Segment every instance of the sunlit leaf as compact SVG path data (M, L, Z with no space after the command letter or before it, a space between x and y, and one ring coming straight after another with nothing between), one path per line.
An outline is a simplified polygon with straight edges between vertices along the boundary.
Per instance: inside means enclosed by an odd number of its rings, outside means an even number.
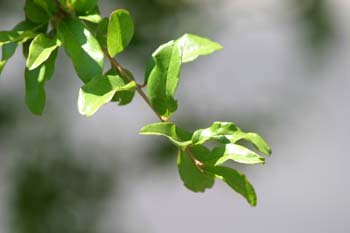
M107 41L109 55L113 57L117 54L121 52L128 46L132 39L134 32L134 24L129 12L125 10L121 9L120 9L113 12L110 17L108 28Z
M29 55L27 61L27 67L31 70L35 69L36 68L48 59L50 55L57 47L61 45L61 42L56 38L50 39L44 34L40 34L35 37L30 46L29 51Z
M182 36L182 37L178 39L178 45L181 51L182 56L182 62L185 63L190 62L194 60L199 56L208 55L218 50L220 50L224 48L218 43L210 40L206 38L191 34L186 34Z
M212 152L211 153L212 157L215 158L215 165L219 165L222 164L228 160L232 160L240 163L249 164L257 164L264 163L265 159L261 156L250 150L242 146L235 144L227 144L224 146L214 148Z
M170 141L174 143L176 145L181 147L185 147L191 143L190 139L191 139L192 134L182 129L177 127L174 123L168 122L163 122L159 123L155 123L145 126L140 130L140 134L145 135L157 135L164 136L170 139Z
M250 184L245 175L242 174L236 170L233 169L228 167L205 165L204 170L215 175L218 178L222 180L228 184L231 188L242 195L248 202L251 206L256 206L257 202L257 199L256 194L252 185Z
M83 115L88 116L92 116L99 108L105 104L109 103L112 99L116 92L123 91L128 91L136 88L136 84L134 81L127 84L125 84L123 80L120 76L116 75L102 75L104 76L99 76L93 79L88 83L81 88L79 94L78 106L79 112Z

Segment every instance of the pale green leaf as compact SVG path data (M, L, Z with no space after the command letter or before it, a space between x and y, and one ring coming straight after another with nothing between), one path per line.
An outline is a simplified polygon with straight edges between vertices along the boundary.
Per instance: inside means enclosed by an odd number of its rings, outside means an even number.
M184 150L179 150L178 155L178 160L177 162L180 176L185 186L189 189L195 192L204 192L207 188L211 188L214 184L214 175L201 170L195 165L195 163L187 153L188 152L182 151ZM193 155L197 157L195 153L195 152L192 151Z
M101 22L102 18L98 9L99 8L95 8L86 14L78 16L78 18L83 20L98 24L99 23Z
M55 62L57 54L57 50L55 50L50 56L47 60L34 70L25 69L25 85L26 89L25 96L26 103L28 107L32 113L37 115L41 115L44 109L46 100L45 87L45 81L50 80L54 72L55 66Z
M179 38L177 42L182 54L182 62L185 63L190 62L194 60L199 56L208 55L218 50L220 50L224 48L219 44L206 38L191 34L186 34Z
M104 76L99 76L93 79L88 83L81 88L79 93L78 106L79 112L83 115L88 116L92 116L99 108L105 104L109 103L112 99L116 92L123 91L127 91L132 90L136 88L136 83L133 81L127 84L125 84L123 80L120 76L116 75L102 75Z
M125 10L121 9L120 9L113 12L110 17L108 28L107 41L109 55L113 57L117 54L121 52L128 46L131 41L134 34L134 24L129 12Z
M250 184L245 175L242 174L236 170L233 169L228 167L205 165L204 170L215 175L218 178L222 180L228 184L231 188L243 196L248 202L251 206L256 206L257 202L257 199L256 194L252 185Z
M168 122L163 122L159 123L155 123L145 126L140 130L140 134L145 135L158 135L167 137L171 142L180 147L185 147L191 144L191 138L192 134L182 129L177 127L174 123Z
M29 53L27 61L27 66L29 70L32 70L36 68L48 59L51 54L57 47L61 45L61 42L56 38L50 39L44 34L38 34L34 39L31 44L29 49Z
M59 35L66 52L71 59L77 73L80 78L84 83L88 83L91 79L102 74L104 62L104 54L97 40L92 34L86 27L86 26L76 19L65 19L60 21L58 28Z
M229 122L215 122L208 128L204 129L200 129L194 132L192 139L194 145L202 144L210 140L215 140L225 144L229 143L233 144L240 140L246 140L250 142L254 145L256 149L263 153L267 155L271 155L271 149L268 144L264 141L262 137L255 133L245 133L233 123Z
M219 165L229 160L232 160L239 163L248 164L257 164L264 163L265 159L261 156L250 150L242 146L235 144L227 144L224 146L214 148L212 152L211 153L211 157L216 159L215 164L215 165Z

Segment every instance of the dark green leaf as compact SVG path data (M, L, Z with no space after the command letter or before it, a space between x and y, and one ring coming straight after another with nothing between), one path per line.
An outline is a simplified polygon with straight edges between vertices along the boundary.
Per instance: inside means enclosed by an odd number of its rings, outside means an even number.
M73 2L73 6L75 10L79 13L83 13L88 12L95 8L97 6L98 0L70 0Z
M11 43L5 44L2 48L2 56L0 62L0 76L2 72L4 67L9 59L13 56L15 52L17 47L17 43L13 42Z
M227 144L224 146L214 148L211 154L211 157L216 159L215 165L219 165L222 164L228 160L232 160L240 163L249 164L257 164L264 163L265 159L259 155L252 151L242 146L235 144Z
M43 5L40 4L40 1L34 0L26 0L24 10L25 10L25 14L27 18L36 23L45 23L49 22L50 18L50 16L48 13L48 9L42 8ZM39 4L35 3L38 2L39 2Z
M117 54L121 52L128 46L132 39L134 32L134 24L129 12L125 10L121 9L120 9L113 12L110 17L108 28L107 41L109 55L113 57Z
M97 40L85 26L79 21L75 19L65 19L61 20L58 26L58 31L66 52L71 59L77 73L80 78L84 83L88 83L91 79L97 76L102 75L104 60L104 54Z
M174 123L168 122L161 122L163 123L158 123L150 124L144 127L140 130L140 134L145 135L157 135L164 136L170 139L171 142L180 147L185 147L191 144L191 138L192 134L181 129L177 127Z
M37 5L47 12L48 16L49 14L52 18L52 16L56 15L57 11L57 7L56 2L55 0L33 0L36 5Z
M181 66L181 59L180 52L174 41L168 43L161 46L153 53L152 57L154 66L147 79L148 81L148 95L151 103L153 107L157 113L164 117L169 117L176 111L177 107L177 102L174 98L175 91L178 84L180 74Z
M187 188L195 192L204 192L206 188L211 188L214 184L214 176L213 174L202 171L195 165L195 163L187 153L181 150L179 150L178 157L178 162L177 160L178 165L179 173L182 180ZM195 156L197 155L196 154L192 152Z
M106 17L99 22L97 29L96 37L102 48L107 49L107 33L109 21L110 20Z
M0 46L1 46L8 43L14 42L19 43L23 43L28 40L35 37L37 35L36 30L42 28L42 25L38 25L30 22L28 21L23 21L15 26L13 30L9 31L0 31Z
M50 80L54 72L55 66L55 62L57 54L57 50L55 50L46 61L34 70L30 70L26 67L25 74L25 84L26 90L25 97L26 103L28 107L32 113L37 115L41 115L44 109L46 100L45 87L45 81Z
M116 75L105 75L103 76L99 76L93 79L88 83L81 88L79 94L78 107L81 114L87 116L91 116L102 106L107 103L111 101L116 92L123 91L127 91L135 89L136 85L135 81L125 84L123 80L120 76Z
M250 184L245 175L242 174L236 170L233 169L228 167L205 165L204 170L215 175L217 178L221 179L225 182L234 190L242 195L248 202L251 206L256 206L257 202L257 199L256 194L252 185Z
M194 60L199 56L208 55L218 50L224 49L221 45L206 38L191 34L186 34L179 38L177 42L182 52L182 63L185 63L190 62Z
M35 37L30 46L29 51L29 55L27 61L27 66L29 70L32 70L36 68L48 59L50 55L57 47L61 45L61 42L56 38L50 39L44 34L40 34Z

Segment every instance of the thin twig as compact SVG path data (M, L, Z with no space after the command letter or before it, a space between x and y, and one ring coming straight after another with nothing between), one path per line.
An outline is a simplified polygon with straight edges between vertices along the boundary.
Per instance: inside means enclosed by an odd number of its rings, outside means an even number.
M204 164L196 158L189 148L190 147L186 147L185 151L190 157L194 162L197 168L203 173L204 173Z
M105 53L109 59L110 62L113 67L117 69L124 79L128 82L132 82L133 80L128 75L121 65L119 64L117 60L110 56L108 52L106 50ZM142 89L142 86L138 85L136 85L136 90L148 105L154 112L160 120L160 121L165 122L169 121L168 120L168 118L162 116L156 112L156 111L151 104L150 101Z

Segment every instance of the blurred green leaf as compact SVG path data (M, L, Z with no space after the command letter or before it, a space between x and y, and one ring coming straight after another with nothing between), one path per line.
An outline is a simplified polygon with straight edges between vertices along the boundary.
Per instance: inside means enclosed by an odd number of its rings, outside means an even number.
M85 20L90 22L95 23L97 24L101 22L102 18L99 11L97 7L96 7L85 15L78 16L79 19Z
M131 103L135 95L135 89L136 88L125 91L116 92L112 99L113 102L119 102L118 105L123 106L128 104ZM111 69L107 74L114 75L118 75L121 77L123 76L115 69ZM131 79L134 80L134 77L130 71L126 69L124 69L124 70ZM128 83L125 79L122 79L125 85Z
M179 173L182 180L187 188L195 192L204 192L206 188L211 188L214 184L214 176L213 174L202 171L196 166L194 161L191 158L185 151L179 150L178 157L178 162L177 160L178 165ZM195 152L194 155L196 156Z
M134 24L129 12L125 10L121 9L115 11L111 14L108 27L107 42L108 47L108 51L111 57L113 57L117 54L121 52L128 46L132 39L134 32Z
M32 113L37 115L41 115L44 109L46 100L45 87L45 81L50 80L54 72L55 66L55 62L57 54L57 50L53 51L50 56L44 63L43 63L34 70L25 69L25 86L26 90L25 97L26 103L28 107Z
M109 20L107 17L104 17L99 23L97 28L96 37L98 41L103 49L107 49L107 35Z
M204 168L205 171L214 175L225 182L234 190L242 195L248 202L251 206L256 206L257 202L257 199L256 194L252 185L250 184L245 175L242 174L236 170L233 169L228 167L206 165Z
M17 47L17 43L13 42L3 45L2 50L2 56L0 62L0 76L2 72L4 67L9 59L13 56L15 52Z
M29 70L32 70L36 68L48 59L50 55L57 47L61 45L61 43L56 37L52 39L50 39L44 34L40 34L35 37L30 46L29 51L29 55L27 61L27 66Z
M43 3L43 1L33 0L26 0L24 10L25 10L25 14L27 18L36 23L45 23L49 22L50 18L50 16L48 13L48 8L43 8L44 5L40 3ZM39 4L35 3L38 2L39 2Z
M97 40L85 26L79 20L73 19L65 19L61 20L58 26L58 32L66 52L71 59L77 73L80 78L84 83L88 83L91 79L97 76L102 74L104 62L104 54Z
M135 89L136 85L134 81L127 84L124 83L122 77L115 75L105 75L103 76L99 76L93 79L88 83L81 88L79 94L78 107L81 114L87 116L91 116L102 106L107 103L111 101L116 92L123 91L127 91Z

